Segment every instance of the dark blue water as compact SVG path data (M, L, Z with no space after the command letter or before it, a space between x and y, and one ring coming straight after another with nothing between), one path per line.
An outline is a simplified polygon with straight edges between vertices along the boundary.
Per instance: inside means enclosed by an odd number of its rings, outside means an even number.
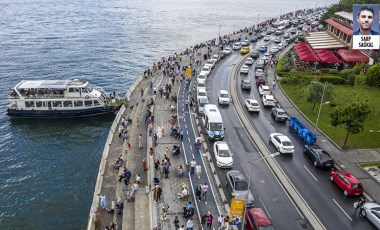
M309 3L299 0L250 1L234 0L164 0L160 1L148 0L70 0L0 0L0 7L0 229L81 229L86 225L103 147L113 118L109 117L62 120L11 120L6 115L6 95L10 88L22 80L53 79L69 79L78 78L90 81L93 85L102 86L106 91L116 90L120 95L124 95L128 88L144 69L161 58L182 50L191 45L217 37L221 27L221 34L227 34L236 30L279 15L285 12L325 5L336 1L328 0Z

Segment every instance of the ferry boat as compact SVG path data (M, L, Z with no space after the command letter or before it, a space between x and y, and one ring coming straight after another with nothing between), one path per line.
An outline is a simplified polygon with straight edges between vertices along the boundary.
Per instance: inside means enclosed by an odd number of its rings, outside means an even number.
M102 88L92 88L89 83L75 79L73 80L24 80L19 83L13 88L12 92L8 94L8 99L10 103L7 110L7 114L12 117L21 117L30 118L45 117L58 118L75 117L90 116L116 112L121 106L123 102L114 92L108 95Z

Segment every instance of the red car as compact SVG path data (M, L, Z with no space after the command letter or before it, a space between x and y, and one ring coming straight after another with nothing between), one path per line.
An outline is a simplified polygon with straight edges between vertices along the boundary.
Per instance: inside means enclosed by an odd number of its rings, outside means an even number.
M330 172L330 180L336 183L338 187L342 189L344 191L344 195L347 196L360 196L364 193L364 189L362 185L358 179L356 177L349 173L343 173L338 170L337 170Z
M256 84L257 86L262 85L266 85L266 79L262 76L258 77L256 80Z
M269 219L265 213L261 208L254 208L247 210L245 216L246 222L246 229L251 230L271 230L275 229L273 228Z

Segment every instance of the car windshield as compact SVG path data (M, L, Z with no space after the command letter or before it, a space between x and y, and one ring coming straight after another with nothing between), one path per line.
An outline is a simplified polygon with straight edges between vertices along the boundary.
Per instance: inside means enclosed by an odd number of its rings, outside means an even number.
M209 71L209 67L204 67L203 66L202 71Z
M219 131L223 130L223 126L222 123L210 123L210 130L213 131Z
M206 92L198 92L198 96L207 96Z
M320 154L321 161L326 162L326 161L330 161L331 159L328 155L324 154Z
M221 94L220 97L227 98L228 98L228 94Z
M362 184L360 183L358 184L353 184L350 186L354 189L362 188Z
M251 105L254 106L258 106L259 104L255 102L251 102Z
M198 87L205 88L207 86L203 83L198 83Z
M286 113L282 111L277 111L277 114L280 115L286 115Z
M235 190L238 191L244 191L248 190L248 183L245 181L236 181L235 184Z
M269 91L269 88L262 88L263 91Z
M222 157L230 157L231 155L230 151L228 150L220 150L219 152L219 156Z
M210 60L206 61L207 64L214 64L214 62Z
M293 146L291 142L289 141L283 141L282 144L284 146Z

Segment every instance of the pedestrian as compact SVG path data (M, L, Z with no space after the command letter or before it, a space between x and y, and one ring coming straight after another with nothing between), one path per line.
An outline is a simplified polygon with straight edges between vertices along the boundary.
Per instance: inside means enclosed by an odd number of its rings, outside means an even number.
M188 110L189 100L187 99L185 99L185 110Z
M179 225L179 221L178 216L175 216L175 218L173 222L176 230L180 227Z
M122 135L122 134L124 127L122 123L119 125L118 131L119 139Z
M204 183L202 186L202 192L203 200L204 198L206 205L207 203L206 199L207 197L207 193L208 187L207 183Z
M162 189L159 185L157 189L157 194L156 203L159 202L161 202Z
M194 157L193 159L190 163L190 174L194 174L194 171L197 164L195 160L194 161Z
M123 137L123 141L127 140L129 136L128 135L128 131L125 131Z
M105 195L103 194L104 195L100 195L100 204L102 208L102 209L106 209L107 205L107 201Z
M149 155L152 156L153 156L154 152L153 148L151 146L149 150Z
M131 145L128 141L127 146L127 150L131 149Z
M140 91L141 93L141 97L143 97L144 91L142 87L141 87Z
M169 166L170 168L169 163L165 163L164 168L164 174L166 179L168 179L169 171Z
M137 174L136 177L136 182L137 184L141 184L141 179L140 174Z
M153 194L152 192L152 197L156 204L157 196L157 192L159 185L156 185L152 190Z
M210 230L212 225L213 220L213 216L210 214L209 213L207 220L207 228L208 226Z
M223 215L222 215L218 217L218 226L219 224L218 230L223 230L224 228L224 219Z
M166 157L169 155L169 149L167 146L164 151L165 158Z
M202 191L201 185L197 185L199 186L197 187L195 193L196 197L198 197L199 201L201 201L201 197Z
M363 207L365 203L365 199L362 197L361 196L359 200L356 204L355 210L354 213L355 216L357 209L359 209L359 213L360 217L362 217L361 210Z
M191 217L187 222L186 226L186 230L193 230L193 221Z
M143 158L142 163L143 169L145 172L148 171L148 167L147 163L146 158Z
M141 133L138 138L139 148L143 148L143 145L142 147L143 143L143 138Z
M274 79L272 83L272 87L275 88L276 88L276 80Z
M208 214L204 214L206 215L202 215L201 218L201 224L204 225L206 224L208 216Z
M185 230L185 229L184 225L180 225L182 226L178 229L181 230Z
M201 167L198 163L195 167L195 171L196 175L198 178L199 179L200 179L201 169Z
M183 129L181 128L179 132L179 137L180 141L183 141L183 137L184 133Z
M198 151L199 151L201 147L201 142L199 138L196 138L194 145L194 146L197 152Z
M157 138L160 139L162 138L162 130L159 126L157 129Z

